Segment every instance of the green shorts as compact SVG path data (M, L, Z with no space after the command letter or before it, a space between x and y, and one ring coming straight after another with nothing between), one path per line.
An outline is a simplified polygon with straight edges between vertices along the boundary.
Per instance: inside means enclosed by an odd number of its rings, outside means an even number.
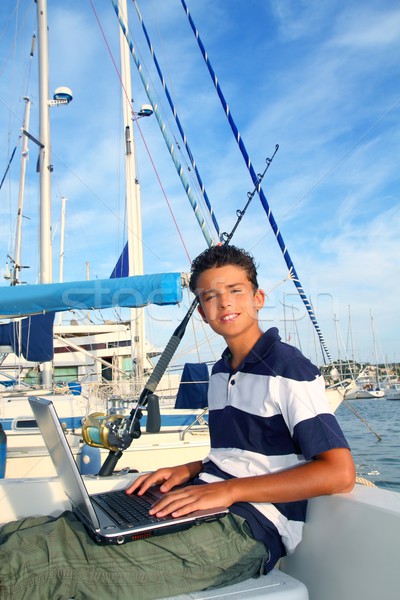
M5 600L66 600L72 598L79 600L125 600L147 600L166 597L235 583L261 574L269 553L265 546L253 538L246 522L240 517L230 514L217 521L196 526L184 531L129 543L119 546L100 546L91 540L83 526L70 511L57 518L46 517L30 518L8 524L0 528L0 599Z

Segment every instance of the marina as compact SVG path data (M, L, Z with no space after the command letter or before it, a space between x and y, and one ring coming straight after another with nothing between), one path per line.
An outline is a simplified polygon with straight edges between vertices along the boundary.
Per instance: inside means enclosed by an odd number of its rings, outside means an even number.
M379 487L391 491L400 492L400 453L398 447L398 441L400 433L400 403L386 400L366 399L368 400L351 401L351 408L356 408L357 414L362 417L363 421L354 414L344 402L335 414L349 442L353 453L358 475L374 483Z

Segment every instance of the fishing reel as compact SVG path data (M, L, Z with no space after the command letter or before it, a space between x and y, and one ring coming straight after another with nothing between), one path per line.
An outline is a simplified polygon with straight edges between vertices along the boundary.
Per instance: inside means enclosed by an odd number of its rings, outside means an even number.
M146 397L139 401L129 414L119 414L115 408L109 413L96 412L89 415L82 421L82 435L84 442L90 446L107 449L113 452L124 451L129 447L134 439L138 439L141 435L140 421L143 415L143 410L147 411L146 431L150 433L156 433L160 430L161 422L159 403L159 398L154 394L148 394ZM119 399L113 398L114 402Z
M132 421L131 415L111 414L97 412L89 415L82 421L82 436L85 443L91 446L101 448L105 448L112 451L125 450L129 447L133 439L137 439L141 436L140 424L139 420L142 416L141 411L137 411L136 416Z

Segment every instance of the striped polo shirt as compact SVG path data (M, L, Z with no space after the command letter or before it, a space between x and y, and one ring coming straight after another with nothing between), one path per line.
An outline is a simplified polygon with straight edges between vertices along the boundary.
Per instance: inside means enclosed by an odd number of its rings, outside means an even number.
M329 406L325 392L324 381L318 369L294 347L281 342L277 328L270 328L257 342L238 369L232 370L230 366L230 351L226 349L221 358L214 366L211 374L208 397L211 450L203 465L199 483L209 483L235 477L245 477L263 475L294 467L312 460L316 455L334 448L348 448L348 444ZM280 556L292 552L300 541L306 514L306 500L286 503L234 503L229 510L245 518L252 529L254 537L266 545L271 554L269 570Z

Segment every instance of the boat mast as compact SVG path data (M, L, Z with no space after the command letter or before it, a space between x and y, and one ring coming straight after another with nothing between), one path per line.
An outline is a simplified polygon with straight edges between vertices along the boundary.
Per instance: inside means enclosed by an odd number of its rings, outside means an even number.
M129 276L143 274L142 222L141 211L140 186L136 175L134 134L132 123L132 87L130 65L130 50L126 39L120 27L119 29L120 40L121 72L122 90L123 124L125 147L126 200ZM136 360L135 375L140 384L143 376L145 353L145 329L144 312L142 308L130 310L132 350ZM128 28L127 0L119 0L119 10L126 28Z
M13 272L11 280L11 285L16 285L20 283L19 277L22 266L21 265L21 246L22 228L23 206L26 169L26 165L28 158L28 137L23 135L21 155L20 176L18 203L18 209L16 225L15 242L13 265ZM23 126L23 131L29 132L30 110L31 103L29 97L24 97L25 104L25 108Z
M46 0L37 0L38 44L39 66L39 137L40 141L39 154L40 189L40 269L39 280L43 284L52 282L52 246L51 223L51 173L52 167L50 161L50 132L49 101L49 76L48 43L47 4ZM52 379L52 362L43 363L42 382L45 387L51 387Z
M63 283L64 265L64 251L65 229L66 199L63 195L61 198L61 206L60 229L60 238L59 261L59 283ZM58 317L58 325L62 325L62 321L63 317L61 312L59 312Z
M375 375L376 387L379 391L380 387L379 371L376 345L376 339L375 335L374 322L371 308L370 310L370 314L371 324L373 343L373 349L375 365Z
M61 198L61 206L60 229L60 239L59 262L59 282L61 283L63 282L64 264L64 251L65 229L66 202L67 199L63 196Z
M49 97L49 66L48 35L47 0L36 0L37 6L38 38L39 108L39 140L32 138L39 147L40 200L40 254L39 279L41 284L53 283L52 264L52 237L51 214L51 175L53 168L51 163L50 128L50 106L59 106L68 104L72 99L72 91L66 87L60 87L55 90L52 101ZM42 386L47 387L52 387L52 361L42 363Z
M51 173L52 167L50 161L50 128L49 105L49 78L48 45L47 6L46 0L37 0L38 39L39 57L39 137L40 141L39 154L40 186L40 283L52 283L52 247L51 224Z

